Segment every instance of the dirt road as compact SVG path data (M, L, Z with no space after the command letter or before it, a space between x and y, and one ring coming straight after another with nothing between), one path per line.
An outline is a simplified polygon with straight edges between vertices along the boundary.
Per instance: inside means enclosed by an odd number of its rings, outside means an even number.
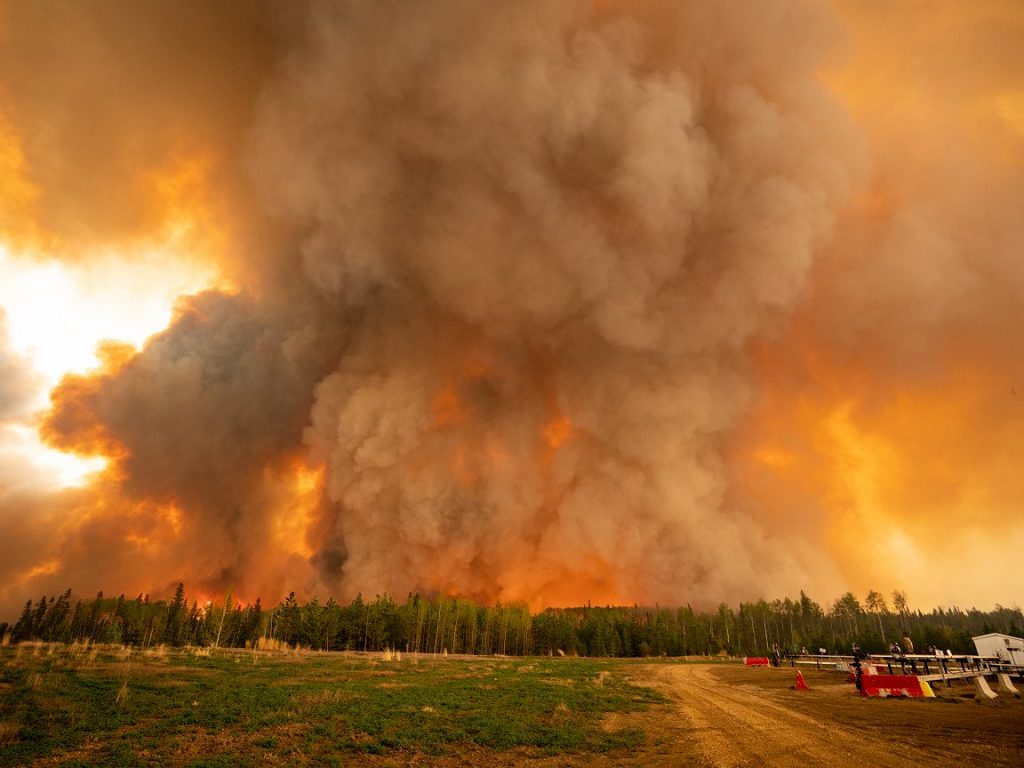
M651 737L645 756L637 755L639 765L697 765L727 768L867 765L876 768L909 768L922 765L954 765L1019 766L1024 755L1024 701L1011 700L976 705L969 697L932 700L862 700L837 673L811 670L804 672L813 690L798 692L790 689L796 673L788 669L746 669L736 666L687 664L644 667L650 682L669 697L674 718L650 717L641 724Z
M841 765L870 765L879 768L909 768L920 764L920 757L908 748L888 742L883 734L853 733L836 724L799 712L788 706L771 701L764 690L748 690L723 682L708 665L674 665L657 668L655 676L656 685L670 696L679 715L679 727L701 763L725 767L756 766L791 767Z

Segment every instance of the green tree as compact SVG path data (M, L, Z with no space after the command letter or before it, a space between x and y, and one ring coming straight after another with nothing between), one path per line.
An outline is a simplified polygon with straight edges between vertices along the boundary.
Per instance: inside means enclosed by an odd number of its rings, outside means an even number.
M26 601L22 612L12 631L12 639L16 642L31 639L33 632L33 608L32 599Z
M865 599L865 605L868 611L874 614L877 621L883 650L887 648L887 642L882 620L883 613L888 613L888 607L882 593L872 590L867 595Z
M162 642L174 646L181 645L184 631L186 604L183 583L179 582L176 588L174 598L168 606L164 628L160 638Z

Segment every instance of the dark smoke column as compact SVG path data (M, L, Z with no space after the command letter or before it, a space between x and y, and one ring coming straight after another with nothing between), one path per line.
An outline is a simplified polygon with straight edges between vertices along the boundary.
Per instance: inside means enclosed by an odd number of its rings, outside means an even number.
M776 553L760 522L725 509L719 444L745 410L751 393L744 346L796 302L817 249L828 238L834 210L846 195L860 155L850 127L814 76L829 35L827 21L810 5L757 2L735 8L717 3L502 3L316 4L294 49L261 103L253 149L272 205L307 233L302 247L305 275L319 294L340 298L355 318L341 363L318 386L306 442L327 467L328 526L345 545L324 577L353 591L440 589L481 597L563 603L588 599L670 601L698 589L725 598L796 586L804 576L800 552Z

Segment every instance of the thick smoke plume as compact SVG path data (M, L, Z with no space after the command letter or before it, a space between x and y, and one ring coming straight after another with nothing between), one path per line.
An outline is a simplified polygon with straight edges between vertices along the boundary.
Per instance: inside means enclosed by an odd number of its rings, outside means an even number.
M814 52L763 45L765 30L821 23L813 14L764 5L741 15L709 6L657 5L622 15L583 4L478 6L386 4L318 7L288 66L264 94L255 138L275 210L284 210L311 231L303 245L303 265L318 290L364 308L336 369L319 384L307 441L326 466L330 513L349 554L338 576L354 590L361 584L400 593L425 584L493 599L671 601L684 591L735 595L766 569L776 578L799 573L753 520L724 511L717 443L747 407L750 391L743 349L753 333L792 303L849 187L858 154L837 106L813 76ZM701 33L714 28L729 50Z
M721 601L813 588L827 592L861 586L856 569L900 587L919 574L844 555L839 537L881 528L911 550L924 503L881 472L902 462L929 462L908 437L915 427L885 432L899 415L927 422L959 376L1024 394L1020 367L993 368L993 359L1021 360L1020 342L1000 326L1021 305L1021 140L1019 63L995 81L981 72L953 96L872 50L894 50L855 6L784 2L451 2L314 3L286 11L238 6L62 6L52 29L23 7L0 18L4 60L26 75L1 95L0 116L21 131L32 221L70 253L80 238L130 236L166 215L143 175L200 163L202 184L189 198L226 244L215 258L234 290L183 298L173 324L136 355L110 347L104 371L64 379L40 428L50 445L112 461L92 486L47 496L0 493L8 604L42 588L165 589L180 577L204 589L275 599L289 589L322 595L425 590L532 603ZM969 405L948 435L962 440L976 419L996 430L1001 450L1020 449L1021 405L1001 420L984 397ZM1016 122L941 115L940 104L965 105L996 81ZM894 101L916 93L915 120L893 120L862 92L888 65L907 77L886 79ZM1018 481L973 475L1006 505L1024 498ZM46 89L81 60L91 62L74 94ZM29 51L60 51L53 62Z

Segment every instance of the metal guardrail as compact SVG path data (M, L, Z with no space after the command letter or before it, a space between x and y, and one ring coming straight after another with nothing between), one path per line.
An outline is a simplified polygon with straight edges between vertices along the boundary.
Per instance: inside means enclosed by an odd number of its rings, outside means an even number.
M902 674L950 676L960 677L976 674L988 674L1005 673L1024 677L1024 666L1013 664L997 657L986 657L973 655L891 654L867 654L861 657L862 663L870 663L876 666L885 665L889 674ZM788 654L782 658L794 668L797 664L814 665L819 669L833 667L843 670L849 668L855 656L838 654Z

